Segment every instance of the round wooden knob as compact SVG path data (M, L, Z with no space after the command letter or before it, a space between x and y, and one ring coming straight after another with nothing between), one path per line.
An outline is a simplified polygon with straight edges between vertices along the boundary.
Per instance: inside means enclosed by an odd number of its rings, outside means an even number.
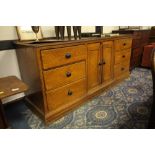
M68 96L71 96L73 93L70 89L68 92Z
M99 66L103 65L102 64L102 62L99 62Z
M71 75L71 72L67 72L66 75L68 77L72 76Z
M71 54L69 53L68 53L64 56L68 59L71 58Z
M121 70L123 71L125 68L122 67Z

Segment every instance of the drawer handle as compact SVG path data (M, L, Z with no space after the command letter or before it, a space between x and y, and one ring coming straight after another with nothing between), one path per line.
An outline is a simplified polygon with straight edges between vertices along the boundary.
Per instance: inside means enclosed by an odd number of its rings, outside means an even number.
M68 59L71 58L71 54L69 53L68 52L65 56L67 60Z
M125 68L122 67L121 70L123 71Z
M99 63L100 67L101 65L105 65L107 63L103 62L101 62Z
M72 96L73 93L70 89L68 92L68 96Z
M126 43L124 43L123 46L126 46Z
M71 76L71 72L66 72L66 76L69 77Z
M102 64L102 62L99 62L100 67Z
M125 55L123 55L122 58L125 58Z

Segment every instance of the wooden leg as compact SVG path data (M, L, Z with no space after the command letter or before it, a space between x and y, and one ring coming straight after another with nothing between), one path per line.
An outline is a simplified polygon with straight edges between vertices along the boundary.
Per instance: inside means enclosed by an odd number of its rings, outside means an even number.
M3 129L8 128L7 120L6 119L3 107L2 102L0 99L0 129Z

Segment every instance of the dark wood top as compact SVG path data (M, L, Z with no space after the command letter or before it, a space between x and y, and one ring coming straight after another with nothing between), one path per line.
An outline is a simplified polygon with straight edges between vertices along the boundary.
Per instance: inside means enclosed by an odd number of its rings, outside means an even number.
M17 93L26 92L24 91L28 90L28 86L16 77L14 76L7 76L9 77L0 78L0 99L2 99L6 97L8 97L12 95L19 94Z
M36 47L40 48L38 47L53 46L61 45L72 44L76 44L87 43L92 42L90 43L95 42L107 41L111 40L125 38L132 38L132 35L119 35L119 36L103 37L95 37L83 38L79 40L74 40L74 38L71 39L73 40L68 40L67 38L63 40L58 40L54 39L50 40L40 40L40 43L38 43L34 41L17 41L14 43L18 46L23 46Z
M123 32L132 33L136 31L151 31L148 29L140 29L142 30L136 29L123 29L125 30L121 29L123 30L113 30L112 33L119 33Z

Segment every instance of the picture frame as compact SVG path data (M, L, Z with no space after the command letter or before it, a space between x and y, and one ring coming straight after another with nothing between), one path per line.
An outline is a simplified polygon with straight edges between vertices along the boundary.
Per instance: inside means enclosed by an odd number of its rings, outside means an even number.
M81 26L81 33L82 37L93 37L94 35L94 37L98 36L102 36L100 35L103 34L103 26Z
M36 40L36 36L31 27L32 26L16 26L17 34L20 41L25 41ZM39 28L39 32L37 33L38 39L43 39L43 36L42 31L40 26Z
M129 29L138 29L139 31L140 27L141 26L129 26Z
M129 29L129 26L119 26L119 30L122 30Z

